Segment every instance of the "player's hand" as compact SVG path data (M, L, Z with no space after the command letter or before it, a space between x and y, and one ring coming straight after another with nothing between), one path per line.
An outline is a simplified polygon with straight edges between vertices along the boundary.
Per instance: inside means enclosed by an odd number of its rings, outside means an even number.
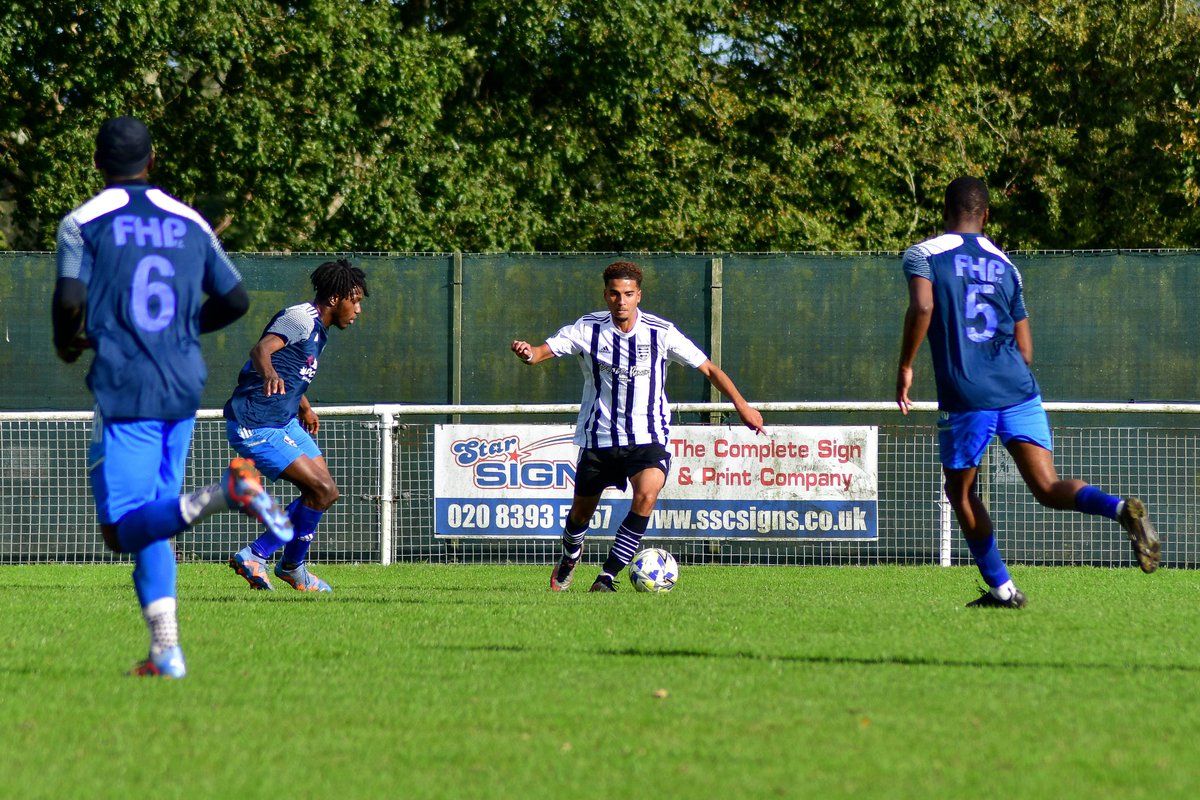
M739 409L739 415L743 423L749 428L755 431L759 434L766 435L766 430L763 424L763 419L760 412L753 408L747 406L745 410Z
M64 346L56 346L56 352L59 358L66 363L74 363L82 355L83 351L92 347L91 343L84 334L80 334L72 339L70 343Z
M90 348L91 344L86 337L77 337L68 344L64 346L56 346L56 352L59 358L66 363L74 363L82 355L83 351Z
M896 400L902 414L906 415L913 404L908 395L908 392L911 387L913 378L913 371L911 367L898 367L896 387Z
M317 434L320 424L318 416L312 408L301 408L298 413L299 420L302 426L308 433L313 435Z
M75 362L82 354L83 350L72 346L56 348L56 352L59 358L64 362L70 364Z
M286 387L283 379L276 374L268 377L264 377L263 384L264 397L270 397L277 394L286 394Z
M533 355L533 348L528 342L516 340L511 343L512 352L525 363L532 363Z

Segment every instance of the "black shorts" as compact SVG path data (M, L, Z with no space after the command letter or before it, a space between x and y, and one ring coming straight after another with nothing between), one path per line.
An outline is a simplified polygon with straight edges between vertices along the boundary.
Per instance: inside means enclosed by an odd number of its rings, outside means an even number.
M585 448L581 450L575 476L575 495L588 497L599 495L606 487L614 487L623 492L627 487L627 479L648 468L657 468L668 476L671 458L664 446L658 444L648 444L589 449Z

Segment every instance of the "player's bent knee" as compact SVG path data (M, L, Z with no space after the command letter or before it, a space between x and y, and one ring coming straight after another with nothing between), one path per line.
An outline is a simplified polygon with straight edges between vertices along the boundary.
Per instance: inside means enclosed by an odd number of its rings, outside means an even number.
M1030 487L1032 496L1041 505L1049 507L1053 507L1053 497L1048 491L1040 487Z
M641 495L635 494L632 499L631 508L633 512L643 516L649 516L653 510L657 502L658 492Z
M336 483L331 478L328 482L324 482L313 488L311 493L313 506L323 511L332 506L340 497L340 491Z
M114 553L124 553L119 540L116 525L101 525L100 527L102 536L106 546Z

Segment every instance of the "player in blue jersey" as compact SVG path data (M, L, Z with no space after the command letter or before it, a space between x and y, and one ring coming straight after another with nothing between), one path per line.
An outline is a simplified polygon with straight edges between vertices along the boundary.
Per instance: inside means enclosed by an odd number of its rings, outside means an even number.
M62 361L75 362L88 347L96 352L86 381L96 400L88 469L104 542L115 552L134 555L133 581L150 635L149 655L130 674L182 678L187 671L178 636L175 553L168 540L219 510L238 509L262 522L279 537L291 538L291 523L263 489L252 461L233 459L221 482L180 497L197 409L207 375L198 335L223 328L243 315L250 304L239 274L204 219L191 208L147 183L154 160L150 135L144 124L130 116L105 121L96 137L95 165L105 177L106 189L62 219L57 233L57 279L52 307L55 350Z
M1126 532L1141 570L1150 574L1158 567L1160 542L1141 499L1114 497L1080 480L1059 478L1053 465L1051 432L1036 381L1030 369L1033 347L1020 273L1003 251L982 234L990 214L987 186L975 177L959 177L946 188L944 214L945 234L910 247L903 261L910 299L904 322L895 397L902 413L908 414L914 362L922 341L929 338L939 405L939 451L945 477L945 489L970 550L989 589L968 606L1019 608L1026 606L1026 596L1014 586L997 547L990 516L976 490L978 468L992 437L998 435L1037 501L1048 507L1105 516L1118 522Z
M580 446L573 501L564 528L561 559L551 573L550 586L555 592L569 589L580 558L590 522L605 488L633 486L631 508L617 530L604 565L589 592L615 592L615 578L635 555L670 469L668 407L665 389L666 371L671 362L692 366L733 403L743 424L759 433L764 433L762 415L748 404L727 374L670 322L639 309L643 271L633 262L619 261L608 265L603 272L604 298L609 311L588 314L536 346L520 339L512 342L509 349L526 364L533 365L558 356L576 355L585 381L574 442Z
M343 330L353 324L368 293L364 271L341 259L320 265L310 276L315 292L314 300L280 310L270 321L239 374L238 384L224 409L229 442L241 455L254 459L264 474L273 481L283 476L302 492L286 509L296 535L290 542L268 531L229 558L229 565L255 589L273 590L265 565L280 547L284 548L273 574L299 591L330 592L332 587L307 569L306 560L318 524L326 510L339 498L339 491L313 435L319 430L319 420L305 394L316 373L331 325Z

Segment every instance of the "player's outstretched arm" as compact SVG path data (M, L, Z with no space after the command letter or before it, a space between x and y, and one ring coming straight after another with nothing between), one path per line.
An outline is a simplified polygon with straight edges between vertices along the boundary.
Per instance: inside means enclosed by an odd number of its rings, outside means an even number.
M913 365L920 347L926 336L932 318L933 306L932 283L927 279L914 275L909 281L909 292L910 302L905 315L896 384L896 400L902 414L907 415L912 403L908 395L913 379Z
M743 423L749 428L761 434L766 434L761 414L749 405L726 373L711 360L707 360L697 368L713 386L732 401Z
M511 350L522 361L527 364L535 364L554 357L554 354L548 345L544 344L534 346L525 341L515 340L511 344Z

